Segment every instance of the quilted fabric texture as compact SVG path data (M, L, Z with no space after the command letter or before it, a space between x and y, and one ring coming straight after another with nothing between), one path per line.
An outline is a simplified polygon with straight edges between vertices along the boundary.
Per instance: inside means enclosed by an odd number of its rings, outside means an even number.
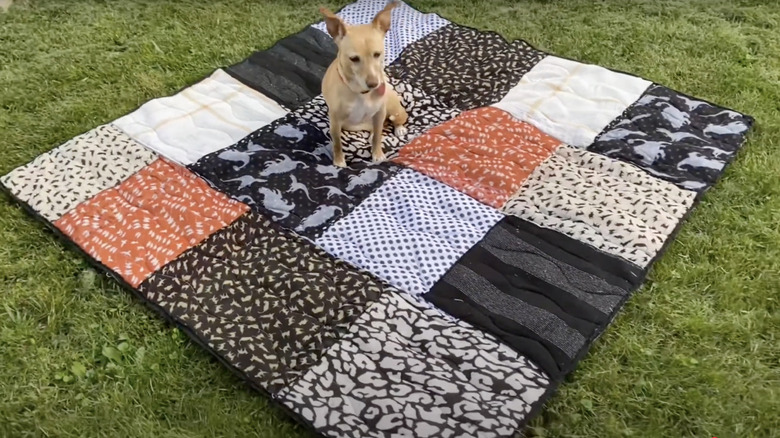
M342 133L347 168L334 167L328 108L321 93L321 78L339 50L320 21L170 96L151 100L123 117L78 136L0 177L0 186L84 256L182 328L185 333L306 426L327 437L512 437L528 423L643 281L703 192L713 186L743 145L754 120L750 116L682 94L639 77L542 53L524 42L457 24L402 4L394 10L386 42L386 76L409 115L405 133L387 124L381 138L387 161L372 163L368 131ZM338 12L349 23L369 23L388 0L358 0Z
M226 68L226 72L240 81L269 97L285 108L297 108L320 94L322 77L337 53L337 48L331 37L315 29L309 27L300 32L282 39L268 49L256 52L243 61Z
M517 194L504 205L504 211L543 226L558 230L569 236L585 242L608 253L621 257L643 268L647 266L676 227L678 222L693 204L696 193L681 189L667 182L651 177L634 166L568 146L562 146L527 179Z
M533 124L546 133L572 146L585 147L591 144L602 129L617 117L651 85L649 81L629 75L614 72L603 67L571 61L550 55L543 59L525 74L515 86L494 106L510 113L516 118Z
M420 88L428 94L436 97L449 106L465 110L472 109L496 103L530 70L546 55L534 49L524 41L517 40L510 43L496 33L479 31L454 24L449 24L421 40L412 44L388 69L391 74Z
M401 52L410 44L438 29L450 22L434 13L423 13L414 9L405 3L399 2L397 7L391 12L391 27L385 36L385 64L389 63L396 59ZM381 0L359 0L346 6L336 13L348 25L370 24L374 18L389 2ZM328 32L324 20L311 26L326 34Z
M286 111L274 101L237 81L222 70L217 70L208 78L172 96L151 100L133 112L115 120L114 124L134 139L172 161L186 165L209 153L231 145L258 128L284 115Z
M249 212L168 264L143 282L139 289L147 298L195 333L233 366L247 375L259 386L273 393L292 381L317 362L323 351L335 343L368 303L377 300L385 288L370 276L332 258L300 237L283 231L267 219L253 212Z
M116 272L130 285L136 287L149 275L183 252L234 220L247 210L247 206L231 200L225 195L210 188L205 182L183 168L159 158L117 186L102 192L93 198L79 205L53 224L95 259Z
M516 121L507 112L489 107L466 111L452 121L436 126L411 142L401 150L396 161L412 168L463 192L480 201L496 208L500 208L537 166L546 159L561 143L529 124Z
M683 188L702 192L710 187L722 173L727 163L733 159L753 122L750 117L700 100L688 97L660 85L653 85L641 98L627 109L602 132L588 150L635 164L657 177L674 183Z
M1 178L0 182L18 199L26 203L43 217L52 222L56 221L79 204L93 197L103 190L113 187L156 159L156 155L140 145L112 125L102 125L72 139L58 147L37 157L29 163L19 167Z
M500 213L437 181L407 168L386 182L367 198L351 213L331 226L315 242L335 256L374 273L394 286L413 295L425 293L451 265L482 237L502 217Z
M353 324L349 334L327 352L320 361L298 380L279 394L280 401L311 424L320 434L332 437L379 437L402 436L429 437L488 437L511 436L548 384L548 377L530 362L493 338L461 322L455 323L442 318L433 310L414 304L397 294L386 293Z
M350 211L384 181L399 170L399 166L389 162L375 163L360 162L345 168L335 167L324 143L326 135L316 127L299 123L296 116L287 117L252 134L236 145L205 157L190 168L220 190L262 212L284 227L309 237L316 237L330 224Z
M540 365L549 376L561 376L573 367L575 358L587 346L587 342L608 320L633 287L630 282L605 270L626 265L622 260L600 254L594 249L559 234L549 241L544 240L529 223L510 216L505 218L447 272L444 276L424 297L438 307L459 318L491 332ZM573 256L568 251L571 247L579 256ZM630 266L624 266L621 270L630 272Z

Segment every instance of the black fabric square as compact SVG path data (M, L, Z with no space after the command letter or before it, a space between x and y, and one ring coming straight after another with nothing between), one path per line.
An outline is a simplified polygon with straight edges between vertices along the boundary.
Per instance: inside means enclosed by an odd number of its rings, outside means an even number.
M231 76L271 98L281 105L289 109L297 108L321 93L321 82L327 68L336 57L337 47L329 35L311 27L307 27L305 30L280 40L269 49L256 52L245 60L225 69Z
M553 378L560 378L569 372L596 335L604 329L627 297L642 282L642 272L629 264L561 234L542 229L516 217L506 217L490 230L480 242L469 250L423 297L446 312L494 334L522 354L530 358Z
M753 122L751 117L704 101L688 97L666 87L654 84L633 104L626 109L622 115L605 128L587 150L635 164L656 177L669 181L683 188L699 192L705 191L715 183L742 145Z
M256 131L233 146L205 156L188 167L219 190L261 212L284 227L311 238L316 238L331 224L348 213L373 191L402 167L389 161L377 163L354 160L345 169L332 165L332 149L328 135L324 130L327 122L316 116L323 111L321 104L311 103Z
M163 310L228 363L260 387L273 394L301 375L318 361L324 350L336 343L369 304L379 299L386 287L369 275L333 258L303 238L283 230L256 212L250 211L236 221L181 255L145 280L138 288L145 298Z
M477 30L454 24L449 24L409 45L388 68L388 74L420 88L446 105L463 110L486 106L500 101L513 86L517 84L523 75L547 55L521 40L508 42L498 33Z

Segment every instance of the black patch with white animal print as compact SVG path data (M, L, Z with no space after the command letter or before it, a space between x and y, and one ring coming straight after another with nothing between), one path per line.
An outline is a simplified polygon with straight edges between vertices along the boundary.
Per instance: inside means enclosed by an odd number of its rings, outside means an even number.
M717 181L744 141L746 134L753 122L750 117L706 102L688 97L660 85L652 85L640 99L625 110L622 115L605 128L587 150L635 164L656 177L669 181L683 188L699 192L704 191Z
M284 107L291 109L297 108L321 93L321 82L326 70L336 56L338 49L330 36L309 26L305 30L280 40L269 49L256 52L245 60L225 69L231 76L271 98Z
M508 42L498 33L480 31L455 24L449 24L409 45L394 62L388 66L388 74L422 89L425 93L438 99L446 105L463 110L468 110L496 103L534 66L547 55L521 40Z
M386 287L370 275L334 258L301 237L285 231L257 213L250 211L233 223L186 252L146 279L138 288L142 295L191 331L210 348L263 389L274 393L294 380L316 363L323 351L336 343L367 305L376 300L384 293Z
M402 166L387 161L378 163L356 161L343 168L333 165L329 140L318 123L307 117L307 111L298 110L256 131L233 146L208 155L188 167L219 190L261 212L284 227L311 238L316 238L332 223L349 212L387 179L400 170Z

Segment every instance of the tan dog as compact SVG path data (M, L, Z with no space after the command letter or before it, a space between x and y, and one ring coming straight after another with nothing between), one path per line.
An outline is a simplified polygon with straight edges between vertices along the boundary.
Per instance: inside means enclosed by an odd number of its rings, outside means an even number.
M384 71L384 38L390 26L392 9L398 5L394 0L377 14L370 24L354 25L346 25L343 20L324 7L319 10L325 17L327 29L339 49L336 58L326 71L322 81L322 93L328 107L331 137L333 142L334 165L341 167L346 166L341 139L342 131L371 131L371 151L373 161L381 161L386 158L382 147L382 133L385 121L389 119L394 126L396 135L404 135L406 131L405 124L409 116L401 105L400 98L389 83Z

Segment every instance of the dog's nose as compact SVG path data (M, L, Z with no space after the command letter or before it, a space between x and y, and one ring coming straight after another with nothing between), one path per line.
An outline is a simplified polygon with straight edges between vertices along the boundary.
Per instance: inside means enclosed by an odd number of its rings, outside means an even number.
M368 88L372 89L376 88L379 84L378 81L367 81L366 84Z

